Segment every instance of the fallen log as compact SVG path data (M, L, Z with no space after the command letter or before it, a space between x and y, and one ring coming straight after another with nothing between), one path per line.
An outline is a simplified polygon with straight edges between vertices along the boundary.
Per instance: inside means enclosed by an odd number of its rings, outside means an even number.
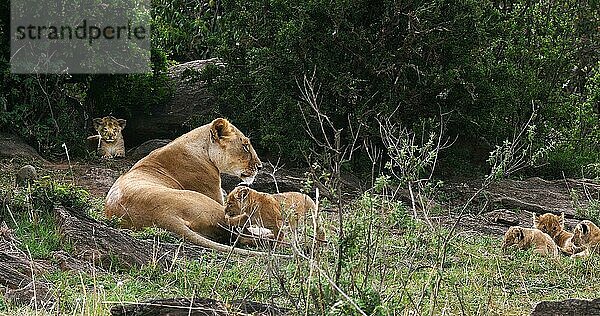
M587 300L583 299L568 299L563 301L541 301L536 304L531 314L533 316L551 316L574 315L600 315L600 299Z
M140 240L130 235L124 230L108 226L88 216L80 211L57 205L54 209L56 221L62 238L74 247L75 253L79 253L79 259L90 261L101 266L109 266L112 262L112 258L117 258L124 267L138 267L144 265L156 265L163 268L171 267L176 261L183 259L196 259L204 255L207 250L201 247L185 243L177 244L160 242L156 240Z
M12 303L18 305L26 305L30 304L36 307L43 307L47 308L53 306L56 301L52 293L52 285L40 278L36 280L36 275L45 273L54 269L52 265L44 261L40 261L30 260L28 255L18 249L15 245L17 241L10 235L7 230L0 234L0 285L6 288L4 295L7 300Z
M135 303L130 303L113 306L110 311L111 315L116 316L157 316L161 315L180 316L186 316L190 315L197 316L225 316L238 314L249 315L247 314L270 315L274 316L287 314L290 311L273 305L246 301L234 301L228 304L213 299L205 298L196 298L192 299L186 298L171 298L169 299L158 299Z

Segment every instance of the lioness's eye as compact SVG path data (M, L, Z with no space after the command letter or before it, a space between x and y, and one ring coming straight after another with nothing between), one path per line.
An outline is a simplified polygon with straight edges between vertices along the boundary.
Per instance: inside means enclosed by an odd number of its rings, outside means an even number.
M243 148L246 152L250 152L249 148L249 144L243 144Z

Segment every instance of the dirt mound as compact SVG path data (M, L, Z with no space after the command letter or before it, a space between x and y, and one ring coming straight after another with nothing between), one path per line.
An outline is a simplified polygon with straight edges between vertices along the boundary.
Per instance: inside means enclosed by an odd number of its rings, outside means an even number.
M596 206L592 204L594 200L600 200L600 185L589 180L583 179L568 179L550 181L535 177L523 180L503 180L493 184L476 198L471 208L461 216L459 226L464 230L471 230L490 235L503 235L510 226L518 225L528 227L532 226L533 214L552 213L556 214L565 213L565 227L570 230L581 220L586 218L585 211ZM463 204L476 192L478 187L476 183L462 183L448 186L445 191L453 200L447 204L446 208L456 210L458 206ZM435 218L442 224L454 223L460 215L455 211L451 214Z
M10 134L0 133L0 157L11 158L17 157L21 157L30 160L34 160L45 161L34 148L25 143L20 137Z

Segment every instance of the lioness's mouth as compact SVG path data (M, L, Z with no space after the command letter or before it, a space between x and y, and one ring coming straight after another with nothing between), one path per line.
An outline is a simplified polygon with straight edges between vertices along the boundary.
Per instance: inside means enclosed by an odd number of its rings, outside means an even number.
M246 176L242 174L241 177L242 183L249 186L250 185L254 182L255 178L255 176Z

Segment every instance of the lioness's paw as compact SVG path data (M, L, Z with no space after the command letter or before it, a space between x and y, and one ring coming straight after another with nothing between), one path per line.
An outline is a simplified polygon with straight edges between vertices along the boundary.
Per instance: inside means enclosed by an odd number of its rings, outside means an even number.
M247 227L248 230L252 235L257 236L263 238L275 238L275 237L272 231L269 229L262 227L254 226L251 226Z

